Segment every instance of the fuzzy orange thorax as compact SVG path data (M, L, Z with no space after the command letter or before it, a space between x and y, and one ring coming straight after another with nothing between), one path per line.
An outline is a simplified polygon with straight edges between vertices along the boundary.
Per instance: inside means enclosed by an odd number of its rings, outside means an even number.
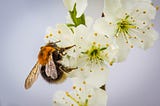
M51 55L51 53L55 51L55 48L48 46L43 46L45 47L41 47L41 49L38 55L38 60L39 64L44 65L48 63L50 55Z

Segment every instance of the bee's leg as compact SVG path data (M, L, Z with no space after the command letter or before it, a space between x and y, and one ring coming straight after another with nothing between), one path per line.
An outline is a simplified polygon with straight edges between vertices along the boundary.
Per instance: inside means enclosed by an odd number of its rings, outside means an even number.
M63 52L67 50L72 48L73 47L77 45L71 45L73 46L69 46L64 48L60 48L59 53L60 51L60 53L65 55Z
M71 49L73 47L77 45L73 45L71 46L69 46L62 49L66 50Z
M72 71L72 70L79 69L76 67L77 68L72 68L66 67L62 65L58 68L62 71L68 73Z

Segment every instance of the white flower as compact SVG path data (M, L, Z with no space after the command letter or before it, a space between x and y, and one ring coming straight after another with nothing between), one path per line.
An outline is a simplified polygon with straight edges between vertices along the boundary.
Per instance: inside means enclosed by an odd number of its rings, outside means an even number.
M45 41L46 43L60 41L60 42L56 44L59 45L61 47L65 47L73 45L74 41L73 42L74 38L74 35L70 28L66 25L64 24L57 24L56 28L55 29L50 27L47 29L48 34L45 36ZM48 36L51 35L53 36Z
M77 16L76 15L77 18L81 16L84 12L87 6L87 0L63 0L65 7L70 11L72 11L74 7L75 3L76 4Z
M79 31L79 33L77 33L75 38L76 44L75 42L77 49L78 47L79 52L78 57L79 65L84 66L82 67L89 66L90 68L90 70L95 69L95 65L97 67L102 65L102 66L107 63L110 63L108 64L112 65L112 63L116 61L116 56L118 48L116 44L113 39L109 39L109 38L94 31L90 31L89 33L88 29L84 26L81 26L76 29L76 30L80 30ZM101 68L103 67L99 67L99 71Z
M54 99L54 106L106 106L107 102L107 95L105 91L100 89L95 89L90 87L90 85L89 87L85 81L82 81L77 79L74 84L73 87L73 91L69 92L64 92L60 91L55 94Z
M48 27L46 31L46 34L44 38L44 41L46 44L53 41L53 28L52 27Z
M100 19L96 20L94 27L94 28L97 32L108 36L109 37L113 37L115 38L120 49L119 56L119 61L121 61L125 59L130 49L137 45L138 46L142 48L146 49L152 46L154 42L157 38L157 34L155 30L153 28L153 24L152 26L151 20L154 19L156 13L156 9L150 4L150 0L105 0L104 13L105 11L105 17Z
M80 25L74 29L74 36L75 42L74 44L76 45L75 50L76 55L74 58L73 56L69 54L65 57L64 58L62 62L64 65L74 67L78 67L78 69L70 73L69 77L78 77L86 80L90 85L98 88L105 84L107 80L109 72L108 67L107 69L107 64L112 65L115 61L116 63L116 57L118 52L118 48L114 40L108 38L93 31L89 30L89 28L83 25Z

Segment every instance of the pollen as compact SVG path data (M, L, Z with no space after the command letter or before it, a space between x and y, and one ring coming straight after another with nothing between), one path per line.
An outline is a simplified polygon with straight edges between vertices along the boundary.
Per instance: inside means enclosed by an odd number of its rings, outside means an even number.
M102 44L98 44L98 47L102 46L100 45Z
M143 14L146 14L146 11L143 11Z
M88 95L88 98L91 98L92 96L93 95Z
M71 106L74 106L74 104L71 104Z
M62 33L59 29L58 32L58 34L61 34Z
M48 35L51 37L54 35L51 33Z
M159 6L156 6L156 10L158 11L159 10Z
M146 24L144 21L143 24Z
M136 12L139 12L139 9L137 9Z
M82 68L80 68L80 71L84 71L84 69Z
M129 47L133 48L135 46L132 45Z
M104 71L104 68L102 66L101 71Z
M106 46L107 47L110 45L107 43Z
M95 43L97 42L93 42L93 45L97 44Z
M152 6L154 6L154 3L151 3Z
M68 97L69 93L69 92L65 92L65 93Z
M145 31L141 32L144 34L145 34Z
M73 86L73 89L76 89L76 86Z
M84 86L86 83L84 80L83 82Z
M141 44L142 43L145 41L141 40Z
M49 38L48 34L47 36L46 34L46 38Z
M109 22L110 26L112 23L113 22Z
M94 35L95 36L99 35L95 32Z
M79 91L82 91L82 88L79 88Z
M112 60L109 64L111 67L113 64Z

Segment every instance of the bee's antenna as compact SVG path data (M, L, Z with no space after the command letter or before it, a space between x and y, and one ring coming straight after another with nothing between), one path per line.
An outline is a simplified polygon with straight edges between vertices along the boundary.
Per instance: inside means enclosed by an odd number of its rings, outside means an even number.
M59 41L53 42L54 43L58 43L62 41L60 39Z
M71 46L65 47L64 50L67 50L77 45L73 45Z

